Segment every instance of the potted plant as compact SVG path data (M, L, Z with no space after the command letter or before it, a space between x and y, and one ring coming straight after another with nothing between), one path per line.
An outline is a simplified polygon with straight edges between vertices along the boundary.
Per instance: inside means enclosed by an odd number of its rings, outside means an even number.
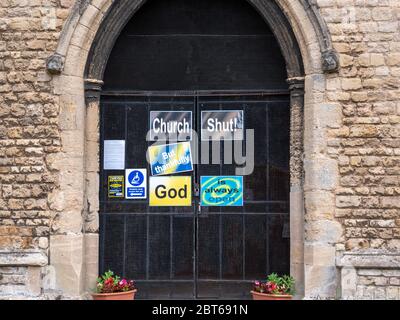
M133 280L127 280L116 275L111 271L107 271L97 279L96 293L92 293L93 300L134 300L137 290L135 287Z
M294 293L294 289L295 281L293 277L287 275L279 276L275 273L273 273L268 276L266 281L255 281L253 289L251 293L253 297L253 300L291 300Z

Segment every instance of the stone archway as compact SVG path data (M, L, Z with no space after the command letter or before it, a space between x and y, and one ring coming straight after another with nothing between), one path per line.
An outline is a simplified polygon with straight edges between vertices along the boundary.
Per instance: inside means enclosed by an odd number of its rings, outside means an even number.
M60 188L53 193L49 199L57 215L50 241L50 263L55 273L56 281L55 286L69 296L79 296L92 287L97 274L98 248L98 159L99 145L98 128L99 94L102 83L102 77L108 56L119 33L124 25L145 1L104 1L78 1L72 11L63 31L57 51L48 61L48 70L55 75L53 79L55 93L59 96L61 108L60 120L63 151L54 162L60 173ZM298 282L298 296L311 297L315 296L332 297L335 293L336 276L334 243L341 233L338 223L326 215L326 210L333 217L334 200L333 193L338 175L337 164L322 152L324 130L329 126L337 126L337 107L323 104L321 97L324 91L326 72L336 71L338 65L337 58L331 46L329 35L317 9L306 0L289 2L278 0L274 2L259 0L250 0L253 5L272 27L279 31L275 33L287 63L288 79L291 90L292 123L291 130L291 270ZM321 200L325 203L323 210L315 205ZM323 261L314 259L318 255L324 257Z

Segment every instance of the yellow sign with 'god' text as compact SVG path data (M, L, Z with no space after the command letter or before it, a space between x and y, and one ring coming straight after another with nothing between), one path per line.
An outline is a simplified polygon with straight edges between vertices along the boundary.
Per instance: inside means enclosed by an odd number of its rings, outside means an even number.
M170 176L166 177L164 176L162 177L150 177L150 187L149 191L150 199L150 206L192 206L192 200L191 176Z

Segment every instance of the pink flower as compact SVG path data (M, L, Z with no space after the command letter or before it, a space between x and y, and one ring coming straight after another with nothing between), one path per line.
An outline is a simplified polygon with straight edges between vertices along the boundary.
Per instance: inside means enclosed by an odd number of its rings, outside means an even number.
M121 281L120 279L119 285L122 286L126 286L128 283L126 279L122 279Z

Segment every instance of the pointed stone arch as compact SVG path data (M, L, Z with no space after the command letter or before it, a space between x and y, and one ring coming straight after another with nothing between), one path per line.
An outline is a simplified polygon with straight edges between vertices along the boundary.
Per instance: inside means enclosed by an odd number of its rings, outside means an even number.
M136 0L132 1L126 0L115 1L107 0L94 1L86 0L79 0L73 7L62 31L56 52L48 59L47 66L50 73L56 74L62 72L67 54L68 46L75 34L76 29L83 25L88 28L87 32L91 33L97 29L96 35L91 44L91 53L86 68L86 78L101 78L102 69L116 40L124 26L134 14L147 0ZM315 38L318 43L321 59L321 70L325 72L335 72L339 67L338 57L332 46L331 38L326 24L313 0L301 0L297 3L288 4L281 0L274 1L254 0L246 0L257 9L274 31L286 60L288 64L288 77L298 77L303 68L301 59L297 59L298 48L297 43L293 43L297 38L292 30L299 31L297 35L298 41ZM312 27L313 34L308 34L309 26L298 27L298 23L305 18L309 21ZM88 21L93 22L93 26L85 25ZM299 9L299 4L303 12L294 13Z

